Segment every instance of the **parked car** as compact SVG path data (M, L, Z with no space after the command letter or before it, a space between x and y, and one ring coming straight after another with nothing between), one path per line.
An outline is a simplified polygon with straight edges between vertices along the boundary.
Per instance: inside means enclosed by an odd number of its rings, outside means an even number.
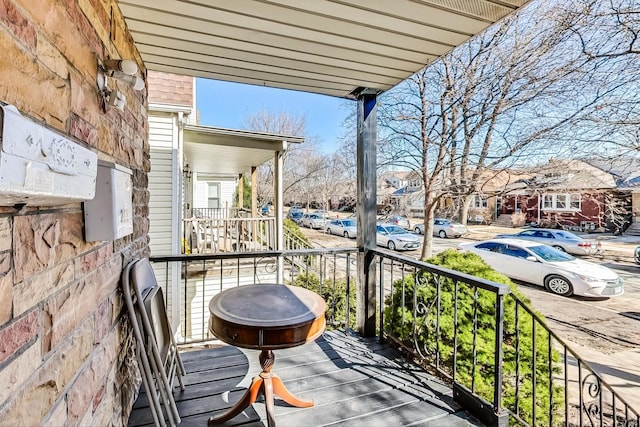
M273 207L271 204L266 204L262 206L260 210L262 215L267 215L272 211Z
M622 295L624 292L622 279L613 271L607 267L576 258L564 252L547 245L525 240L505 238L477 242L463 243L459 245L459 250L467 250L477 254L482 258L495 270L513 279L542 286L549 291L558 295L569 296L573 294L594 297L610 297Z
M379 224L377 226L376 239L377 245L386 247L391 250L412 250L420 247L422 243L422 240L414 234L409 232L401 227L393 224Z
M407 230L411 230L411 225L409 220L407 217L399 215L393 215L389 216L383 216L379 218L379 223L390 224L397 225Z
M568 253L576 255L591 255L603 252L601 242L594 240L589 240L585 239L565 230L536 228L534 229L527 229L515 234L499 234L495 238L510 238L530 240L548 245Z
M634 258L635 262L640 265L640 246L637 246L635 249Z
M446 219L439 218L434 219L433 235L438 236L442 238L453 237L458 238L467 233L468 231L465 225L457 222ZM424 234L424 226L423 222L415 225L414 232L418 234Z
M302 214L301 225L304 227L308 227L314 229L323 229L325 225L326 221L321 215L311 213L311 214Z
M325 219L329 219L330 216L328 211L324 210L315 210L315 211L311 213L319 215Z
M326 231L328 234L339 235L348 238L356 238L357 234L357 222L353 219L334 219L326 224Z
M293 210L295 211L290 210L287 215L287 218L293 220L296 224L300 224L303 216L303 212L300 210Z

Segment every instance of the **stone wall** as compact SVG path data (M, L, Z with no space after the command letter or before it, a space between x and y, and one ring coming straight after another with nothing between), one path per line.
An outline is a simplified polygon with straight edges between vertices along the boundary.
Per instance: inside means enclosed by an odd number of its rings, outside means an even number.
M119 289L122 268L129 260L148 255L148 195L149 149L147 139L146 90L136 92L123 83L113 83L126 95L127 103L124 113L111 107L102 112L96 87L97 59L122 58L136 60L144 77L145 70L114 0L0 0L0 102L14 105L26 116L65 135L97 153L99 159L116 162L133 170L134 234L116 241L86 242L83 238L84 227L81 203L47 207L32 206L19 210L11 206L0 207L0 425L125 425L139 379L128 321Z

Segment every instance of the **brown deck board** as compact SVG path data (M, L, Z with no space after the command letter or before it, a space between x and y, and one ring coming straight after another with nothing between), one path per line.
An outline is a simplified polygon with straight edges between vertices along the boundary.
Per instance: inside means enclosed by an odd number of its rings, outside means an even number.
M409 364L392 346L337 332L327 332L315 342L290 349L276 351L274 370L283 380L289 390L302 398L314 398L314 408L294 408L276 398L276 419L278 427L320 426L327 425L362 426L461 426L482 425L453 401L451 389L416 366ZM229 346L181 352L187 373L185 380L186 389L183 393L177 387L174 393L183 426L205 426L209 416L221 414L240 398L253 377L259 372L258 351L243 350ZM260 399L243 413L221 426L267 426L264 400ZM153 421L145 394L142 390L129 419L129 427L152 425Z

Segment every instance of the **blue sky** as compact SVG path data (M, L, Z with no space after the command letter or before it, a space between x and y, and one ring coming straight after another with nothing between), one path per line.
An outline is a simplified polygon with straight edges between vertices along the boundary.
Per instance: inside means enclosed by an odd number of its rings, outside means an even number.
M287 90L198 78L196 86L197 106L200 112L200 121L203 125L242 129L246 118L262 110L278 113L282 112L306 117L307 131L306 137L318 137L321 148L324 152L330 153L334 151L336 142L342 131L340 126L347 112L343 105L349 101L339 98Z

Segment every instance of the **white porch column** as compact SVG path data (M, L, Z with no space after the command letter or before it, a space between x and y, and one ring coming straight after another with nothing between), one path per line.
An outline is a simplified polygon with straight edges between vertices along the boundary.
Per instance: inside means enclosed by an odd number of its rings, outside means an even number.
M274 161L274 198L275 219L276 235L276 245L275 250L280 251L284 249L283 216L282 218L283 206L282 179L284 150L282 151L276 151ZM277 279L278 283L284 283L284 266L283 259L281 256L278 260ZM282 143L284 148L286 151L286 140Z
M253 166L251 168L251 207L252 217L255 218L258 216L257 195L258 188L257 185L257 167Z

